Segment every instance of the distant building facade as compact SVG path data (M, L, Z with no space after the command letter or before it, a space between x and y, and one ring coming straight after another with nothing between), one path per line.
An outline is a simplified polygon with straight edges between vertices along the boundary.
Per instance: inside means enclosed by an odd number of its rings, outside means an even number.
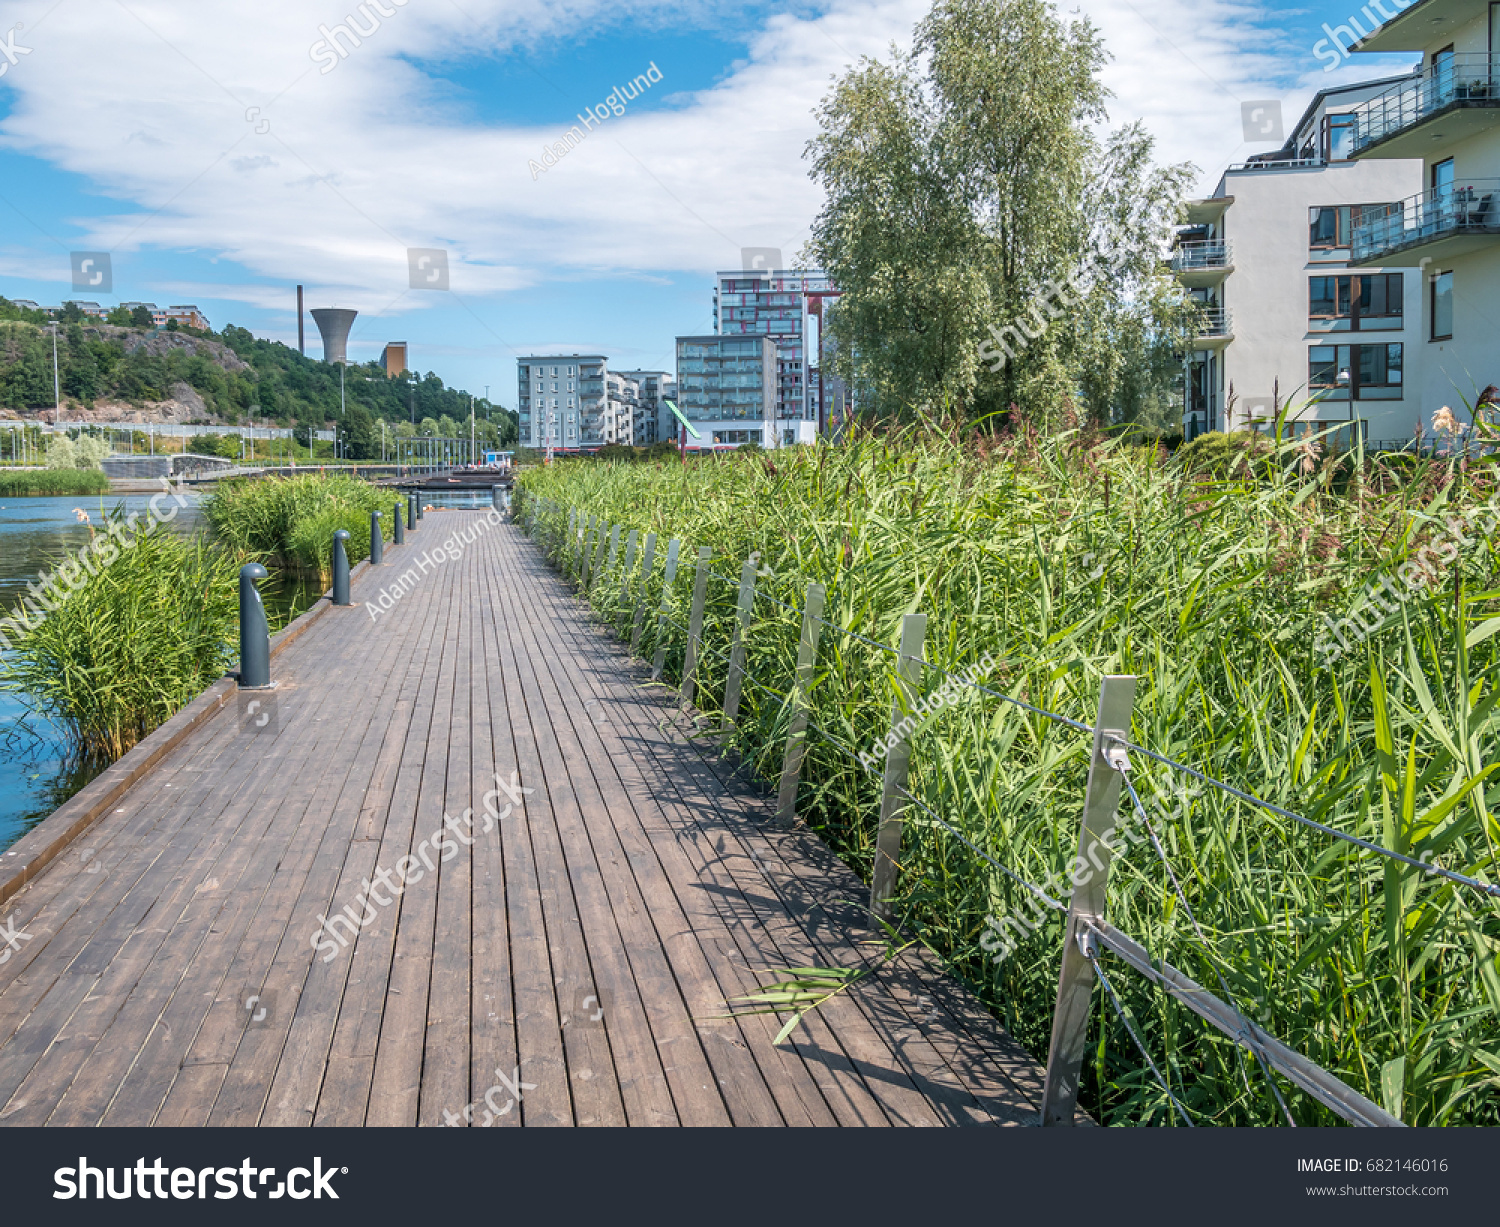
M606 443L606 432L608 359L603 355L533 355L518 358L518 409L520 446L536 449L593 450Z
M407 369L407 342L393 342L387 344L382 354L381 363L388 378L395 378L405 373Z
M687 447L690 451L739 446L752 443L771 449L779 445L777 406L777 348L770 336L762 334L741 336L716 335L677 337L677 406L700 436L688 435Z
M637 408L633 424L631 443L635 446L651 446L659 441L676 439L675 420L664 401L676 398L676 381L670 372L651 370L633 370L619 372L636 383Z
M775 419L789 423L813 422L812 431L794 426L780 430L783 444L789 429L794 442L817 432L819 423L827 420L821 378L824 310L840 294L829 277L820 270L737 270L717 273L714 297L715 330L723 336L765 336L775 344L777 359L775 378Z

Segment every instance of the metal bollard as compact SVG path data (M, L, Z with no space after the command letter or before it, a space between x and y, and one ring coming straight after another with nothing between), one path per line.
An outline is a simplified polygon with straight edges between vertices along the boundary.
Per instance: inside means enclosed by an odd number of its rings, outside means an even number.
M406 526L408 530L415 530L417 518L417 505L415 493L409 492L407 499L407 522Z
M261 596L255 583L268 577L268 570L257 562L242 566L239 573L240 654L239 689L264 689L270 686L270 655L268 623Z
M503 511L504 509L502 498L502 487L498 485L491 486L492 494L492 508L497 511Z
M381 512L372 510L370 522L370 562L373 567L383 565L383 539L380 524Z
M333 548L333 590L332 603L336 606L347 606L351 605L350 592L350 569L345 543L351 536L347 530L340 529L335 532Z
M404 544L405 538L405 523L400 502L394 504L394 544L399 545Z
M420 495L420 491L414 496L416 501L416 513L418 522L424 519L424 511Z

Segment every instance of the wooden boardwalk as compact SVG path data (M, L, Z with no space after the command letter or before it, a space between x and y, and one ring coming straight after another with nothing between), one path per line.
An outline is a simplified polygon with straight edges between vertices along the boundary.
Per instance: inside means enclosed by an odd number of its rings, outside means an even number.
M356 576L353 600L367 603L458 528L477 535L460 558L425 572L389 613L372 621L367 607L331 610L275 658L274 720L234 695L122 795L110 811L0 906L15 933L0 967L0 1125L909 1125L1034 1123L1041 1071L970 997L915 951L824 1008L780 1048L769 1016L724 1020L724 1001L764 984L754 968L854 965L871 954L857 901L868 891L806 830L773 828L773 802L730 774L708 746L687 735L668 692L652 689L517 529L469 512L431 513L407 545ZM531 791L510 814L496 779ZM322 921L345 908L357 918L329 938Z

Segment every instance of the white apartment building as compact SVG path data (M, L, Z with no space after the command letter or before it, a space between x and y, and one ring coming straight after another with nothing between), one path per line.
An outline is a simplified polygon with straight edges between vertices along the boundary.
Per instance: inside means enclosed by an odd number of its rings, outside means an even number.
M1353 266L1351 247L1356 227L1421 188L1421 163L1410 159L1352 161L1356 109L1403 79L1392 78L1323 91L1316 96L1282 148L1229 167L1211 197L1191 202L1173 254L1173 270L1203 307L1204 322L1186 362L1183 422L1184 436L1268 426L1278 406L1293 405L1288 418L1293 434L1334 429L1346 445L1359 431L1368 445L1410 440L1419 411L1415 370L1422 354L1420 278L1386 260Z
M603 423L604 443L629 446L633 444L635 428L640 412L639 384L633 379L618 372L605 372L606 402Z
M633 425L632 443L636 446L650 446L662 440L671 440L676 438L675 420L663 402L676 397L676 381L670 372L651 370L631 370L618 373L635 382L637 390L637 408Z
M607 408L607 359L601 355L537 355L518 358L519 446L536 449L593 450L605 443Z
M1354 46L1356 52L1420 52L1423 59L1412 75L1392 84L1353 109L1352 155L1363 169L1416 164L1421 175L1387 212L1363 215L1353 230L1352 267L1402 268L1422 290L1413 320L1423 354L1417 391L1425 427L1444 405L1465 421L1489 386L1500 384L1500 353L1494 341L1500 328L1500 4L1480 0L1418 0Z

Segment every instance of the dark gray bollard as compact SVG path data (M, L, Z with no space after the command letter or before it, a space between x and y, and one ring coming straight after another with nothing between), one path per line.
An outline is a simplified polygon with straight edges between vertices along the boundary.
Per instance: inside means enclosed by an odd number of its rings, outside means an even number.
M407 499L407 522L406 526L408 530L414 530L416 527L417 513L417 503L415 493L409 492Z
M334 533L333 560L333 596L332 601L335 606L347 606L351 605L350 592L350 567L345 543L351 536L347 530L340 529Z
M405 538L405 523L400 502L394 504L394 544L399 545L404 544Z
M416 515L419 522L424 518L424 509L420 495L420 491L416 496Z
M239 574L240 642L240 661L239 684L240 689L262 689L270 686L270 654L268 622L261 597L255 583L268 577L268 569L257 563L250 563L242 567Z
M503 498L503 488L498 485L491 486L492 492L492 506L495 511L504 511Z
M380 524L381 513L372 509L370 524L370 561L372 566L378 566L383 565L383 539Z

